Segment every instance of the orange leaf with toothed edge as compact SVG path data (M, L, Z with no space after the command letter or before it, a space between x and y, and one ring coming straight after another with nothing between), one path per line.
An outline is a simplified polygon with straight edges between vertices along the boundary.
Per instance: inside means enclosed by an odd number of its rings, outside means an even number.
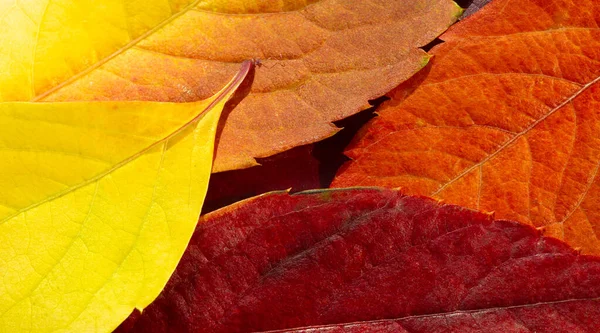
M176 0L144 2L129 0L122 1L32 0L22 7L19 2L0 1L0 46L0 100L70 101L79 100L123 100L192 101L207 98L216 92L237 69L237 64L245 59L260 58L264 65L258 70L251 94L228 116L218 145L214 172L249 167L256 164L254 157L264 157L333 135L338 129L330 123L358 112L368 99L378 97L415 73L428 61L428 55L418 48L428 43L454 22L463 11L450 0L368 0L274 1L266 0L208 1Z
M538 0L496 0L440 37L446 42L431 50L435 57L430 66L390 94L392 98L380 111L380 117L368 124L346 152L353 160L340 170L331 186L378 185L401 187L407 192L429 195L453 203L488 211L495 211L497 217L516 220L542 228L550 235L560 238L587 253L600 253L600 182L597 178L600 159L600 1Z

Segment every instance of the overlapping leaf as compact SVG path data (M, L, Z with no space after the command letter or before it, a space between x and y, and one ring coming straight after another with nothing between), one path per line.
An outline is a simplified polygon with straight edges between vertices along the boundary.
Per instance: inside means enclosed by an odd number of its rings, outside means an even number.
M588 253L600 253L600 181L598 175L600 156L600 2L559 0L496 0L443 35L445 42L432 51L435 56L432 66L392 93L392 100L380 111L380 117L368 125L345 153L354 160L341 170L332 186L375 185L401 187L408 193L426 194L454 203L487 211L495 211L498 217L511 219L543 228L551 235L558 237Z
M426 44L449 26L462 11L450 0L387 1L373 0L270 1L266 0L210 1L175 0L144 2L129 0L121 1L36 0L23 3L19 1L0 1L0 100L28 100L59 101L111 99L170 101L190 101L207 98L217 91L237 69L237 63L249 58L260 58L264 64L258 72L252 93L229 115L220 140L214 170L221 171L255 165L253 157L263 157L332 135L337 129L329 123L355 113L370 99L383 94L413 74L427 62L428 56L417 48Z
M438 329L451 332L469 332L468 327L478 326L492 332L533 331L540 327L573 332L593 332L599 328L596 314L600 313L600 261L597 257L583 256L556 239L541 237L539 231L519 223L495 220L488 215L422 198L405 196L396 191L379 189L350 189L307 192L299 194L273 193L254 198L206 215L198 225L191 242L176 271L160 296L143 313L131 316L116 332L251 332L329 324L334 326L299 331L364 331L402 332L401 327L411 332L434 332ZM388 322L370 322L378 319L396 319Z
M462 19L466 18L466 17L471 15L478 11L491 1L492 0L471 0L461 18Z
M0 103L0 256L0 332L105 332L115 328L135 308L142 309L158 295L176 266L194 230L206 192L212 164L214 139L221 110L251 68L251 62L246 62L238 75L219 93L207 100L193 103L117 102L36 103Z

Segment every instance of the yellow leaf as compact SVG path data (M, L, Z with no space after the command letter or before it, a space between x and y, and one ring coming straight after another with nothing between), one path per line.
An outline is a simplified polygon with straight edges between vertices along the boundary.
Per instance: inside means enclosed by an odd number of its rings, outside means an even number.
M176 266L193 232L207 188L212 163L214 139L219 117L225 103L242 81L253 65L246 61L237 76L216 95L204 101L193 103L121 102L34 103L1 103L0 109L0 332L91 332L106 332L112 330L136 308L143 309L159 294Z
M111 57L114 53L130 44L135 44L140 38L160 27L187 10L189 5L199 0L171 0L159 1L107 0L100 1L88 0L37 0L33 1L0 1L0 44L3 48L0 52L0 101L29 100L37 96L39 92L43 92L62 83L68 79Z

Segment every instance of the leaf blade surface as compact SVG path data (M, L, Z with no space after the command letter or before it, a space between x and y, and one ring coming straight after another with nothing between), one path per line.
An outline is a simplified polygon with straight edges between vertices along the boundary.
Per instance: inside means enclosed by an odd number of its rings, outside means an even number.
M404 332L424 333L440 331L450 333L473 333L482 331L494 333L512 333L532 331L537 332L543 332L558 328L564 331L573 331L593 332L599 329L593 318L599 311L598 300L582 301L573 300L551 304L537 304L529 306L521 306L505 309L488 310L467 312L460 312L444 315L431 315L417 316L394 320L390 319L373 322L359 322L347 324L320 326L286 330L269 331L272 332L310 332L327 333L338 332L356 333L363 332Z
M451 0L387 1L373 0L356 2L347 0L297 1L239 1L229 4L222 1L158 1L149 5L135 0L101 2L66 0L35 0L33 5L25 9L8 2L3 3L9 13L0 22L0 45L8 46L0 55L0 72L9 74L0 78L0 100L41 100L46 101L115 100L192 101L207 98L217 92L237 70L236 64L246 59L261 58L264 65L258 70L251 94L228 117L218 147L214 171L222 171L253 166L255 157L264 157L333 135L338 130L330 123L362 110L368 99L380 96L417 71L427 62L428 54L417 48L426 44L456 20L461 11Z
M369 124L345 153L355 161L342 168L331 186L373 185L402 187L409 193L429 195L473 208L496 212L498 216L533 225L589 253L598 253L600 245L597 235L599 223L596 206L598 194L596 174L600 160L600 150L597 139L599 117L597 113L600 75L596 2L586 3L590 11L579 11L580 4L566 1L523 0L519 1L495 1L457 25L441 38L447 41L432 51L436 58L432 66L415 79L414 85L403 85L393 92L395 98L381 112L381 117ZM506 6L514 6L520 10L508 11Z
M2 276L0 287L0 327L2 331L109 331L118 325L134 307L142 309L156 297L170 276L186 246L198 218L208 184L212 159L214 138L221 109L253 65L247 61L238 75L217 95L205 101L189 103L111 102L38 103L0 103L0 153L3 172L0 178L3 188L0 200L3 208L0 223L0 269Z
M558 329L565 320L551 320L554 305L559 311L561 302L580 301L596 312L600 310L599 298L600 263L596 257L583 256L556 239L543 237L539 231L515 222L495 220L489 215L419 197L408 197L392 189L356 189L312 191L291 195L282 192L267 194L244 201L206 215L198 226L184 257L161 296L140 315L130 317L116 332L254 332L324 325L344 327L365 321L358 331L379 328L371 321L389 319L407 327L438 328L469 327L489 319L489 327L501 331L502 325L515 323L507 318L512 313L529 312L530 327L545 321ZM596 323L591 319L574 325L590 332ZM567 312L575 318L585 318L587 313L572 307ZM483 320L472 319L480 314ZM455 319L444 325L445 319Z

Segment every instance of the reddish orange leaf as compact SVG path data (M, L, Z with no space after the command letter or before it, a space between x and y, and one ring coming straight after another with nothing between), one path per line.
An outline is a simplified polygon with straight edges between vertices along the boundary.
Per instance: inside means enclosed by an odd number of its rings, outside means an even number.
M455 206L440 204L430 199L405 196L396 191L381 189L314 190L298 194L271 193L245 201L206 215L199 223L189 246L173 276L157 300L141 313L133 314L116 332L252 332L320 325L342 324L320 330L326 332L341 332L340 327L353 326L355 332L367 331L402 332L401 326L410 332L474 332L469 327L485 326L487 332L525 332L538 330L568 332L598 332L600 325L596 317L600 312L600 258L581 255L556 239L543 237L533 228L514 222L494 220L491 216ZM396 319L386 323L386 330L371 320Z
M402 187L406 192L433 196L449 202L496 213L496 217L511 219L545 229L548 233L590 253L600 253L600 180L596 178L600 161L600 8L599 1L539 0L496 0L443 35L445 42L431 52L436 55L432 66L391 93L393 99L383 107L378 118L367 126L345 154L354 160L341 169L331 186L375 185Z
M92 2L35 0L26 8L10 2L0 6L8 14L0 17L0 39L8 48L0 58L0 73L10 73L0 79L0 99L59 101L88 100L118 100L191 101L206 98L218 91L237 70L244 59L260 58L262 65L257 73L251 94L229 115L218 145L214 172L253 166L255 157L264 157L333 135L338 129L330 123L355 113L369 100L382 95L423 67L430 56L419 49L445 30L463 11L450 0L383 1L373 0L272 1L268 0L218 1L175 0L147 5L134 0L126 0L112 3Z

